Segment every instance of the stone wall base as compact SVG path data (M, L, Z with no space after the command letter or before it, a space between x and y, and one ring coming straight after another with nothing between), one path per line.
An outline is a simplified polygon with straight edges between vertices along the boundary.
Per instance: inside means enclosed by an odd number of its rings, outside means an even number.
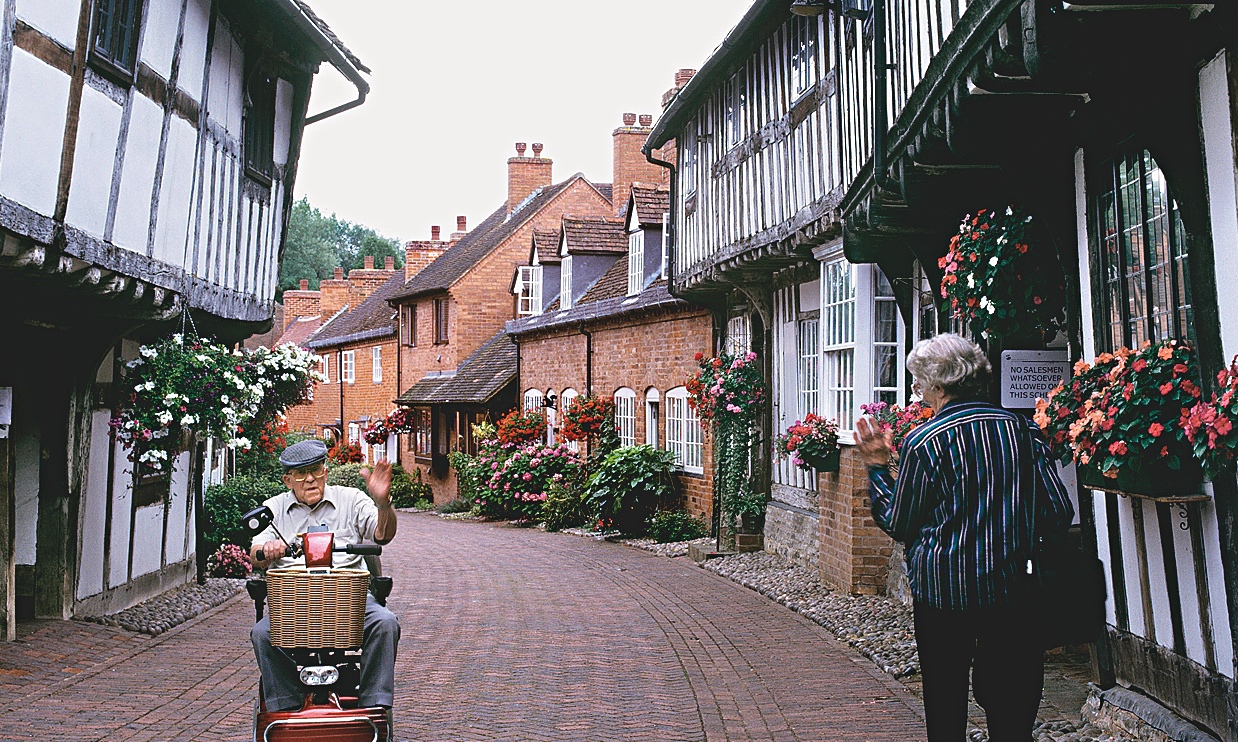
M809 569L815 573L818 568L818 557L820 550L818 538L819 530L819 519L816 513L772 499L767 505L766 519L764 530L764 550L781 557L795 565Z
M1135 691L1118 686L1104 690L1092 684L1082 710L1083 720L1107 732L1132 738L1145 742L1220 742L1217 738L1179 716L1150 698Z

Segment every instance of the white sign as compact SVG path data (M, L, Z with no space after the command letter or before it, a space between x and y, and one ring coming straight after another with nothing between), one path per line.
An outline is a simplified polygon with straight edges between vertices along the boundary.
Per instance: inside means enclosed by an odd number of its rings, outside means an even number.
M1033 408L1038 398L1043 398L1061 382L1071 378L1071 365L1065 350L1046 350L1042 351L1003 351L1001 363L1001 406L1008 409Z

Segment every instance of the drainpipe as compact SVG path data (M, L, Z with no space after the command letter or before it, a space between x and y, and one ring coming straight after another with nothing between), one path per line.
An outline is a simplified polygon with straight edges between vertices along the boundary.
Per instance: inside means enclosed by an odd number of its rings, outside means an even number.
M355 86L359 96L354 100L306 118L303 125L312 124L361 105L365 100L370 88L359 69L354 66L331 39L327 37L322 28L312 19L306 16L300 5L294 0L282 0L282 10L304 34L314 40L319 49L331 64Z
M668 284L668 289L674 295L674 258L676 247L676 223L677 169L674 164L655 158L652 154L652 150L646 145L642 150L649 163L669 170L669 202L671 206L671 211L666 223L666 235L667 253L665 270Z
M592 335L589 331L585 329L585 325L582 321L578 327L581 334L585 336L586 340L586 396L592 396L592 368L593 348Z
M890 179L887 173L888 93L888 70L892 67L887 62L887 37L886 0L874 0L873 13L874 41L874 92L875 96L873 114L873 179L875 188L890 191L901 191L901 186Z
M517 396L518 404L522 405L521 360L521 353L520 344L518 338L514 335L509 334L508 338L516 347L517 354L516 357L516 374Z
M342 354L343 352L342 347L337 352L337 372L340 391L339 396L340 426L338 443L342 444L347 442L345 415L344 412L345 407L344 400L344 387L345 383L343 377Z

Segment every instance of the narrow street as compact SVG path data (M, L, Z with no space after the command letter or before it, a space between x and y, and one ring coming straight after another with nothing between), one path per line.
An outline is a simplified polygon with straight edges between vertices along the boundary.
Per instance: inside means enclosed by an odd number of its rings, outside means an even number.
M390 605L401 618L403 633L398 668L396 737L407 740L922 740L920 708L902 687L812 623L750 591L680 559L669 559L621 545L500 525L445 521L433 516L403 514L400 535L384 556L384 567L396 580ZM0 646L0 739L89 740L247 740L257 674L247 641L253 607L243 595L156 639L83 622L25 624L19 641Z

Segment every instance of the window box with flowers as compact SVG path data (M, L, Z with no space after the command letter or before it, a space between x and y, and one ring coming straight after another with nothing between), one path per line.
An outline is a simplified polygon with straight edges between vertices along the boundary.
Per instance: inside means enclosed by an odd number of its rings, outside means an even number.
M1125 348L1099 355L1091 366L1082 360L1075 364L1073 377L1052 391L1047 399L1038 400L1034 418L1063 462L1074 461L1079 465L1079 479L1091 488L1166 501L1200 499L1199 488L1203 473L1200 461L1195 456L1181 417L1201 400L1195 351L1189 344L1167 340L1155 345L1146 342L1138 351Z
M1065 326L1065 285L1059 262L1053 252L1037 248L1031 241L1032 217L1009 206L1004 213L980 209L975 216L967 215L951 240L948 253L937 262L943 273L940 292L954 318L965 320L972 334L988 342L997 342L1009 347L1039 347Z
M1202 462L1207 475L1214 478L1238 458L1238 408L1238 356L1236 356L1230 366L1217 374L1217 390L1207 402L1201 400L1191 407L1182 411L1180 422L1194 453Z
M837 422L809 413L803 421L797 421L777 438L775 449L780 458L790 457L794 464L804 470L814 470L824 473L838 472L840 468L841 452Z

